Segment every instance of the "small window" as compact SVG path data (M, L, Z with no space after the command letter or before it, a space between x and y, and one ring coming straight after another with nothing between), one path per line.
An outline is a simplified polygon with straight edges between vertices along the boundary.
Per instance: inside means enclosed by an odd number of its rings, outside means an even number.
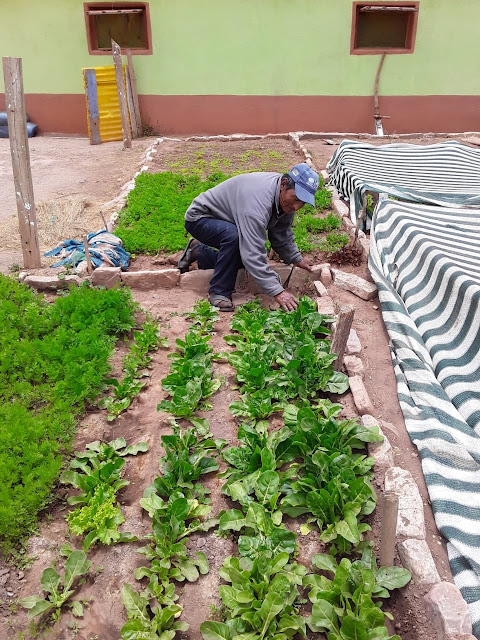
M419 3L415 2L399 2L394 4L383 2L353 2L351 54L406 53L413 53L414 49Z
M115 40L119 45L124 53L126 49L130 49L135 54L151 54L152 50L150 21L148 3L132 2L97 2L93 3L84 3L84 7L89 54L111 54L111 39Z

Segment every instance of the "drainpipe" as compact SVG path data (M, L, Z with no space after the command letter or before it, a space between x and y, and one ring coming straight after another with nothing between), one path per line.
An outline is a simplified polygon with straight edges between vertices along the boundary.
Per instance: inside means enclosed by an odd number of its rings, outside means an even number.
M380 136L384 136L383 126L379 109L378 89L380 76L385 59L386 53L384 52L381 57L379 65L377 71L375 79L374 92L374 115L376 134ZM382 116L387 118L390 116Z

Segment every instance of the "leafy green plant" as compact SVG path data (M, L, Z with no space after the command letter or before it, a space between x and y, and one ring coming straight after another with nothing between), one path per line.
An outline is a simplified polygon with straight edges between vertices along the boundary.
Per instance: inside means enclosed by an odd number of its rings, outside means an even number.
M326 238L321 244L321 250L330 253L334 253L338 251L343 247L348 245L349 241L348 235L341 233L329 233Z
M173 640L177 631L186 631L189 627L188 623L176 620L183 609L178 605L172 604L166 606L154 605L150 597L136 593L129 584L124 584L122 588L122 600L127 612L128 620L121 630L121 639L126 640L164 640Z
M108 413L107 421L113 421L124 411L129 407L132 401L140 392L144 385L139 378L148 377L149 373L140 371L149 366L151 359L149 353L156 350L161 346L168 346L168 340L160 337L157 324L148 318L142 325L141 331L135 331L133 340L130 346L129 351L123 358L122 368L126 373L122 381L112 378L105 380L105 384L111 386L113 390L113 396L103 397L99 404L100 407L107 409Z
M174 252L182 249L185 244L186 236L184 225L184 214L194 198L229 177L221 173L216 173L203 180L197 175L182 175L178 173L161 172L156 174L142 173L135 179L135 188L129 193L126 208L121 212L116 232L123 242L127 251L132 253L153 255L161 251Z
M210 621L202 622L200 629L205 640L232 640L236 637L263 639L283 638L290 639L298 633L305 638L306 633L305 620L298 612L301 604L298 588L301 584L306 572L306 568L296 563L289 563L289 553L282 552L271 556L260 552L255 559L227 557L220 571L220 576L229 584L220 586L220 595L225 609L226 619L225 623Z
M307 297L300 299L297 309L287 315L281 310L269 312L261 308L258 301L245 305L236 312L230 328L240 333L224 337L227 343L236 347L228 356L228 361L236 370L236 376L241 385L242 399L230 404L230 411L235 415L253 420L263 419L286 406L287 401L297 398L306 402L322 391L342 393L348 388L348 379L344 374L334 371L332 364L337 356L330 352L330 342L324 338L331 332L327 324L333 320L316 312L315 303Z
M177 339L176 344L178 351L169 356L172 360L170 374L162 380L162 388L168 392L172 399L163 401L158 404L157 409L168 412L178 417L183 417L191 419L200 402L206 399L218 390L221 384L220 380L213 378L212 360L214 356L212 350L208 344L210 337L192 328L186 333L184 340Z
M2 325L0 348L0 536L4 552L9 552L35 529L37 514L52 499L52 489L62 468L64 455L68 450L75 431L77 418L84 410L86 404L94 402L110 369L109 362L117 337L133 328L136 306L128 289L97 290L87 286L75 287L50 303L27 287L12 278L0 276L0 321Z
M62 606L65 605L71 608L73 615L79 617L83 616L83 607L81 602L77 600L69 602L68 601L78 587L82 584L82 579L74 586L75 580L86 574L91 566L91 562L86 559L86 554L82 551L76 550L69 553L65 563L64 579L51 567L44 570L41 579L41 586L43 590L47 595L45 600L35 595L29 596L20 600L21 606L29 610L28 617L32 618L45 613L50 612L53 620L59 619Z
M218 321L218 313L215 308L205 299L200 299L195 302L192 312L185 313L186 318L190 320L192 325L197 327L201 333L211 333L213 330L213 326L216 321Z
M309 598L312 603L312 614L305 621L313 632L328 632L328 640L350 640L367 639L378 640L401 640L398 635L390 636L385 626L385 616L391 616L381 610L381 603L374 602L373 598L388 598L390 590L405 586L411 578L409 571L399 567L384 567L378 568L370 545L367 545L360 560L352 562L345 557L339 563L330 555L318 554L313 557L312 563L321 570L335 574L332 580L323 575L311 574L304 577L303 586L310 589Z
M120 489L128 485L129 481L120 479L125 462L124 457L128 455L135 455L148 450L148 445L145 441L127 447L123 437L106 444L98 441L87 444L85 452L76 452L76 458L69 464L72 470L64 472L60 479L64 484L68 484L80 490L80 494L68 497L69 505L85 505L70 512L67 517L71 532L75 535L86 535L83 547L86 552L97 540L107 545L131 541L136 539L132 534L118 531L118 526L125 521L115 495Z

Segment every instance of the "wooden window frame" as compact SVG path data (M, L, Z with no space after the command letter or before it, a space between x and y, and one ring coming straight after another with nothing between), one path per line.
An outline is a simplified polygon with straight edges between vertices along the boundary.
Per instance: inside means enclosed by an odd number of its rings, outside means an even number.
M97 38L94 19L93 21L88 11L103 10L101 9L110 10L115 9L119 10L124 9L143 9L145 17L145 31L147 46L144 48L130 48L132 55L151 55L153 52L149 6L149 2L111 2L84 2L84 12L88 49L90 55L112 55L112 49L99 49L97 46ZM126 48L121 48L122 54L126 54Z
M420 1L391 2L379 1L370 1L368 0L364 2L354 1L352 7L352 24L350 50L351 55L376 55L384 53L389 54L409 54L414 53ZM355 48L355 40L357 28L357 24L358 8L363 6L396 7L404 7L413 8L412 17L409 21L406 38L408 47L403 48Z

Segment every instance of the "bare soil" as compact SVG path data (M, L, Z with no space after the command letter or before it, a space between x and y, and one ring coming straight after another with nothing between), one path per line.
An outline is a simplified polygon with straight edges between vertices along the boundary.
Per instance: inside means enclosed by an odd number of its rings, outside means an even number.
M375 407L376 417L394 425L384 429L393 446L396 464L410 471L418 484L424 503L428 542L442 580L451 580L445 545L435 526L418 455L407 434L397 398L395 380L386 333L377 299L366 302L332 285L328 293L340 304L349 304L355 307L354 327L363 346L361 357L366 369L365 384ZM148 453L127 459L125 476L131 483L119 495L126 522L122 529L141 536L148 532L151 522L138 503L144 491L158 473L158 458L163 454L160 437L171 431L167 416L156 411L157 403L165 397L160 384L170 367L166 349L160 349L153 357L150 382L126 413L113 423L106 422L106 412L92 407L80 424L75 448L80 451L89 441L124 437L129 443L147 439L150 448ZM83 619L75 620L67 611L53 628L48 628L44 637L66 640L117 640L126 615L119 594L124 581L137 586L132 573L144 558L135 552L140 542L111 547L95 546L90 553L92 576L79 590L79 597L93 600ZM66 512L65 489L59 486L57 499L42 519L38 535L31 539L28 554L34 557L31 567L21 571L0 565L1 639L30 638L26 613L15 605L16 598L39 593L41 572L54 561L59 562L59 547L69 538L64 517ZM232 171L247 170L242 159L248 151L256 151L262 155L249 155L249 162L263 163L269 151L277 151L283 159L270 155L270 161L286 162L288 167L301 160L285 140L201 143L168 142L160 144L151 171L179 170L171 165L180 159L185 162L183 169L204 161L203 170L220 165ZM202 549L210 561L210 573L196 582L177 589L183 609L182 619L190 623L190 630L178 636L183 639L200 640L199 624L212 615L212 608L220 605L218 590L218 570L226 556L236 552L232 539L221 539L211 532L195 536L190 543L193 549ZM126 157L119 147L114 151L110 144L91 148L86 141L68 140L74 149L78 142L78 159L90 153L83 169L86 182L82 189L103 201L117 195L118 187L131 177L135 169L133 156ZM181 314L191 308L197 296L185 289L154 292L134 292L134 298L160 321L163 335L168 337L172 349L176 338L185 334L189 324ZM431 640L431 626L426 617L423 596L426 589L411 583L392 597L385 607L395 616L394 630L405 640ZM227 407L237 397L232 369L226 363L216 363L216 374L225 377L225 383L214 397L214 410L204 414L209 420L214 434L235 444L237 426ZM80 183L74 166L69 166L70 179L63 183L56 162L41 173L49 185L43 198L70 196ZM318 168L323 168L337 146L309 139L306 143ZM299 537L299 560L308 564L314 554L324 549L312 531L306 538ZM206 481L212 492L213 513L231 506L220 493L221 481L214 474ZM215 350L226 350L222 337L229 332L230 314L221 314L212 343ZM379 491L379 502L369 521L373 530L370 535L378 551L383 493ZM63 142L40 138L32 140L47 162L49 148L54 148L57 159ZM356 414L351 393L333 399L341 402L345 418ZM367 266L364 262L360 267L342 266L344 270L369 278ZM98 158L105 158L111 147L110 160L105 159L106 173L98 180ZM117 374L126 343L121 342L113 361ZM133 268L148 268L154 259L140 257ZM237 305L249 299L245 294L234 294L234 301ZM144 145L135 157L135 162L140 161L148 140L136 142ZM0 186L12 188L4 172L0 177ZM381 474L374 479L378 490L384 485ZM6 205L2 201L0 218L5 215ZM272 304L271 298L261 297L265 304ZM57 175L57 181L48 178L49 172ZM283 169L270 163L269 170ZM0 268L3 255L0 248Z
M29 140L30 156L35 199L36 203L61 202L72 198L84 202L85 207L84 218L85 227L90 232L101 229L103 224L100 214L101 209L108 217L113 211L105 211L104 204L116 196L124 183L131 179L143 161L146 148L152 144L153 138L144 138L133 141L132 150L123 150L123 142L112 142L99 145L90 145L88 139L78 138L34 137ZM9 140L0 138L0 273L8 273L10 264L23 264L20 243L15 248L15 238L12 245L12 236L18 234L18 229L13 223L17 217L16 200L12 169ZM52 248L44 244L40 247L42 253Z

